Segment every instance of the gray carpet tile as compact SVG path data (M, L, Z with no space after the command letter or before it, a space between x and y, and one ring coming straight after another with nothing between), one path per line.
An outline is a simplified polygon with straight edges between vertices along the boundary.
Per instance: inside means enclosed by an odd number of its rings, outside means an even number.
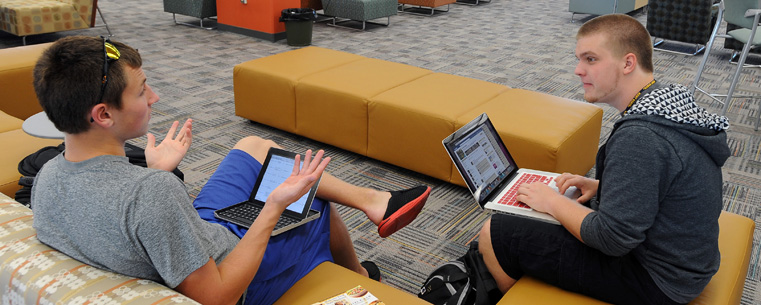
M399 189L422 183L433 186L431 198L417 220L388 239L378 238L376 227L360 212L344 207L338 208L349 229L360 259L374 260L380 266L385 283L415 294L426 275L437 266L463 254L488 216L478 208L466 189L435 179L234 116L232 72L234 65L253 59L295 49L282 40L274 43L224 31L206 30L173 24L171 14L163 12L162 1L136 0L124 1L100 0L99 4L117 40L125 42L139 49L144 59L144 69L151 85L162 98L154 107L151 132L161 136L175 120L194 119L194 144L180 167L185 173L189 193L196 195L229 149L242 137L256 135L271 139L292 150L302 151L308 148L324 148L333 159L327 171L351 183L379 189ZM577 61L574 55L575 34L579 26L592 16L578 14L572 24L567 1L517 1L495 0L491 3L475 6L452 5L450 12L429 17L404 14L391 17L391 25L362 32L330 27L321 22L314 25L313 45L416 66L439 72L458 75L578 100L583 98L580 82L573 72ZM728 134L733 154L724 167L724 209L761 221L758 208L761 198L761 133L753 131L760 99L738 100L730 105L728 113L732 126ZM664 82L690 85L701 58L655 51L656 78ZM727 63L731 52L721 48L719 41L710 56L703 86L713 90L726 90L735 66ZM741 304L761 304L759 258L761 235L755 234L751 262ZM744 69L737 90L742 94L761 96L761 69ZM49 42L68 35L106 35L106 28L97 28L27 37L29 44ZM619 114L606 105L603 121L602 144ZM21 38L0 32L0 48L20 46ZM721 107L702 96L697 101L713 112ZM643 23L646 19L646 9L631 14ZM194 18L177 15L178 20L198 23ZM138 145L146 145L143 137L131 141ZM685 49L692 48L677 43L670 46Z

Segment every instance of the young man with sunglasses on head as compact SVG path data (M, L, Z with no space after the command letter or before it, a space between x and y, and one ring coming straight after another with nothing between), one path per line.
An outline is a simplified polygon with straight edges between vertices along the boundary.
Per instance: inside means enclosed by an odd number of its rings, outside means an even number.
M652 41L644 25L628 15L615 14L597 17L582 25L577 34L576 56L579 60L575 73L582 79L585 100L594 103L606 103L621 112L622 119L616 122L606 144L597 152L596 179L565 173L555 180L560 192L540 183L525 184L520 187L517 199L537 210L549 213L560 222L561 226L505 215L495 215L482 227L479 246L488 268L504 294L525 274L560 287L615 304L686 304L698 296L719 268L718 220L722 207L722 166L730 154L726 140L727 118L707 112L696 104L685 86L664 84L653 78ZM561 195L571 186L577 187L583 195L575 201Z
M430 192L430 187L422 186L398 192L383 192L351 185L323 172L330 159L320 150L313 158L310 150L306 151L302 168L295 166L292 175L271 193L262 212L249 229L216 219L212 214L216 210L248 199L269 148L277 146L274 142L256 137L247 137L236 143L194 201L190 199L182 182L171 172L181 161L192 143L192 119L181 125L175 121L163 141L157 144L154 136L148 132L145 152L148 168L131 165L125 156L125 141L147 134L152 107L159 99L146 80L140 56L134 49L124 44L99 38L77 36L60 39L42 55L34 70L35 88L40 103L54 125L65 134L66 150L46 164L37 175L31 198L35 216L34 223L40 241L85 263L119 273L160 282L204 304L233 304L245 294L245 304L271 304L297 281L323 261L333 261L358 273L379 279L379 269L371 262L359 263L346 227L331 201L362 210L378 228L380 236L386 237L411 222L421 210ZM273 227L286 207L304 194L323 175L312 208L323 213L320 218L276 237L270 237Z

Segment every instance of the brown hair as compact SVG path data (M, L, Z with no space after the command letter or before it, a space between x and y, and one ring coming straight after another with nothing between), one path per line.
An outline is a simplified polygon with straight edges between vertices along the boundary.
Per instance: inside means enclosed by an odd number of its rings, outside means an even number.
M90 126L90 109L101 102L98 98L101 90L103 69L105 57L103 39L98 37L71 36L59 39L42 54L34 69L34 88L41 106L57 129L70 134L74 134L86 131ZM138 51L122 43L112 41L113 45L120 51L120 59L110 62L107 75L108 83L103 94L102 103L121 109L121 96L127 85L126 66L133 68L138 68L142 66L142 61Z
M636 57L639 64L646 72L652 73L654 71L652 57L653 51L651 37L645 27L637 20L625 14L610 14L593 18L581 26L576 36L577 40L581 38L594 34L601 33L607 37L612 53L617 56L623 56L629 53L633 53Z

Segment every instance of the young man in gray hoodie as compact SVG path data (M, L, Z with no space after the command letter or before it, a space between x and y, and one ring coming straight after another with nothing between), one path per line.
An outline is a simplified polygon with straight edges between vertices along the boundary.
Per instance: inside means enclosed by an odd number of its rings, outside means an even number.
M730 154L726 140L727 118L707 112L695 104L693 97L684 86L664 84L654 79L651 38L640 22L626 15L615 14L593 18L580 28L577 35L576 57L580 60L574 72L582 81L586 100L593 103L606 103L621 112L622 119L616 122L607 143L598 150L595 179L564 173L556 181L560 193L541 183L521 185L517 199L537 210L551 214L563 225L558 226L524 218L496 214L484 224L480 237L480 252L503 294L524 274L566 289L616 304L686 304L699 295L718 269L720 260L718 245L718 220L722 207L722 166ZM577 187L583 195L575 201L561 195L571 186Z

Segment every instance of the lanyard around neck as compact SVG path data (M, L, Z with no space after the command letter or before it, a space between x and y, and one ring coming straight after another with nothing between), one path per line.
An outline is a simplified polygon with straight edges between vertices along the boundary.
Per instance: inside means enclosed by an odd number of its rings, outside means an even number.
M632 107L635 102L642 94L644 92L648 89L654 84L656 83L656 80L655 79L653 80L642 88L632 99L628 105L621 114L622 116Z

